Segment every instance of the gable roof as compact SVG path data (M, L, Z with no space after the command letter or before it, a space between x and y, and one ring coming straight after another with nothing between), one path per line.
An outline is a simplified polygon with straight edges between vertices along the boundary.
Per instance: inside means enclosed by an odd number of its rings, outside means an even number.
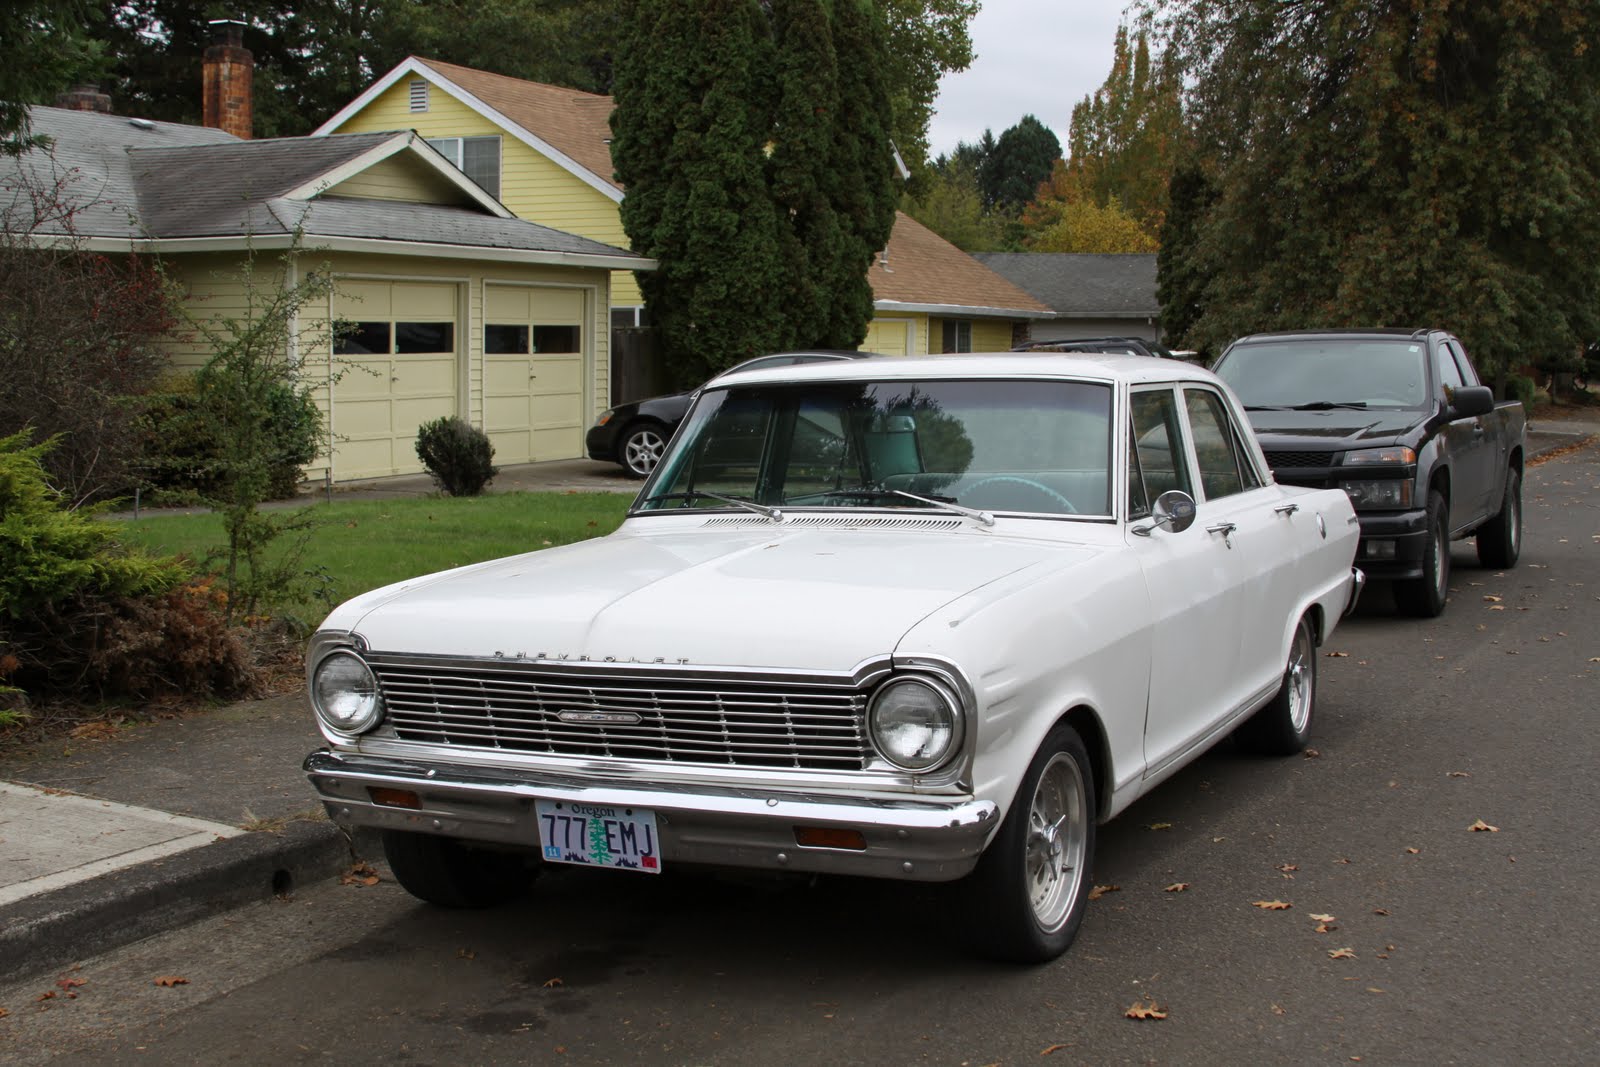
M466 257L502 252L501 258L613 269L648 268L654 263L610 245L518 219L412 131L243 141L217 131L50 108L33 108L29 115L34 130L53 139L50 152L32 151L8 164L55 183L78 208L69 231L99 250L124 251L136 245L178 251L241 247L282 248L300 241L306 247ZM457 206L339 196L338 184L393 156L401 157L450 184L462 195ZM65 238L69 228L59 223L37 231Z
M620 202L623 187L615 180L609 148L610 136L609 117L614 105L611 97L526 80L410 55L312 133L314 137L333 133L370 103L400 81L413 77L428 80L463 104L612 199Z
M990 253L975 253L975 258L1051 307L1060 317L1160 317L1160 304L1157 294L1157 255L1151 254Z
M877 257L869 272L876 310L969 316L974 314L1018 318L1048 318L1052 309L902 212L897 212L894 227L886 250Z

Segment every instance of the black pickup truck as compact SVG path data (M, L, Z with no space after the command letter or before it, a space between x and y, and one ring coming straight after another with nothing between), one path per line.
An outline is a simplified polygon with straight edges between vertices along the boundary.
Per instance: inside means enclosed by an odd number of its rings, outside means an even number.
M1213 368L1241 398L1276 480L1284 484L1344 488L1357 510L1361 534L1356 562L1370 578L1393 580L1397 605L1407 614L1428 618L1442 613L1448 592L1451 540L1474 536L1480 562L1494 568L1514 567L1520 551L1525 417L1519 402L1495 403L1491 389L1481 385L1460 341L1446 331L1376 329L1254 334L1232 342Z

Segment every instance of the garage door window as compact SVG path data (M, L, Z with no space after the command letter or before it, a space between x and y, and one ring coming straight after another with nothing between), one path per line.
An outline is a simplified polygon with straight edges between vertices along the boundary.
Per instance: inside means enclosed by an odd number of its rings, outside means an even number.
M485 328L484 349L487 354L529 354L530 332L528 325L512 324L488 324Z
M449 322L395 322L395 353L440 353L454 350L454 324Z
M338 325L335 332L334 353L340 355L386 354L390 352L391 323L383 321L346 321Z
M577 325L534 325L532 329L533 339L533 351L539 353L575 353L580 352L581 329Z

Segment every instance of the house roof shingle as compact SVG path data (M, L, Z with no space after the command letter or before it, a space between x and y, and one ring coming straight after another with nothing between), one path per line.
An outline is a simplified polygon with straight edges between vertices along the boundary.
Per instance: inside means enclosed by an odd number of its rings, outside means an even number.
M1157 292L1157 256L1152 254L992 253L975 253L975 258L1063 315L1085 317L1155 317L1161 312Z
M1019 313L1023 317L1042 317L1052 309L908 216L899 212L885 253L881 254L870 269L869 277L876 302L892 302L918 306L944 306L992 309Z

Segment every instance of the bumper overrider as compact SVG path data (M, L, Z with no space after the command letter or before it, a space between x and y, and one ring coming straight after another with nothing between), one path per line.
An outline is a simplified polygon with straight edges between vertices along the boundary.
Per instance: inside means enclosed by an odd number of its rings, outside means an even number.
M466 767L322 749L308 756L303 767L334 822L345 829L360 827L420 832L537 850L541 840L534 802L546 800L601 807L642 808L655 812L664 864L690 863L934 881L949 881L969 873L998 822L996 804L968 797L884 798L801 793L745 787L667 784L617 785L557 774L516 769ZM858 832L865 848L802 847L795 836L803 828ZM375 801L375 795L391 799L397 792L416 796L414 808Z

